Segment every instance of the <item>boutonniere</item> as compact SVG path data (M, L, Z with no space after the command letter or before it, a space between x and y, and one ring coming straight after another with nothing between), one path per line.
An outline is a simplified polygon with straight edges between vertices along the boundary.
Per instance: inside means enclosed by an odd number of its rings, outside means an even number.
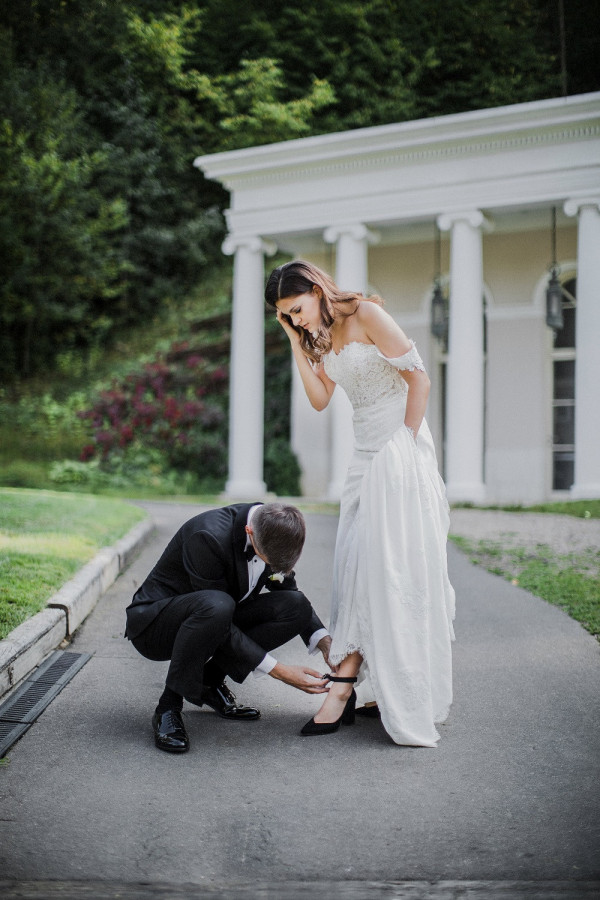
M276 582L282 583L284 580L284 575L281 573L273 573L273 574L269 576L269 580Z

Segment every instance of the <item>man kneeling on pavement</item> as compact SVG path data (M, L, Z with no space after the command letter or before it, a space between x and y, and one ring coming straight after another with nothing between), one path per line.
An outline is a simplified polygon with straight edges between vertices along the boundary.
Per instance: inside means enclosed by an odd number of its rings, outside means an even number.
M300 556L305 540L305 523L300 510L287 504L258 502L232 505L195 515L178 530L127 608L126 635L141 655L152 660L170 660L165 686L152 719L156 747L169 752L186 752L189 748L189 740L181 713L184 699L198 706L207 705L224 718L235 720L254 720L260 717L259 709L239 705L224 681L226 676L241 684L250 672L263 673L308 693L325 693L328 679L308 667L281 664L269 653L299 634L312 654L319 648L327 664L331 638L306 597L297 587L293 568Z

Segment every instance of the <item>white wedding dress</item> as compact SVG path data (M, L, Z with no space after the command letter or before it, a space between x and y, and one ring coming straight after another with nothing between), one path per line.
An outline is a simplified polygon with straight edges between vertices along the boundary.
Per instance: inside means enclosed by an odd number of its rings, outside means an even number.
M353 342L324 358L325 373L345 390L352 404L355 445L342 496L335 553L331 621L332 643L330 661L333 666L355 650L363 656L357 691L359 703L377 701L385 729L397 744L434 747L440 736L434 724L447 719L452 699L451 642L453 638L454 592L448 578L446 548L449 520L449 510L429 427L424 419L415 442L404 422L408 387L398 370L424 369L414 343L406 355L388 361L373 344Z

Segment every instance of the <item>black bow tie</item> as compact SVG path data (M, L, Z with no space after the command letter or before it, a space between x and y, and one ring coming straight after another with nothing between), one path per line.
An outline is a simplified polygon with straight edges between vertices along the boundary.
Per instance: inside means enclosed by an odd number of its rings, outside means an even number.
M256 555L256 552L254 548L251 543L250 543L248 547L245 549L244 554L246 560L248 561L252 560Z

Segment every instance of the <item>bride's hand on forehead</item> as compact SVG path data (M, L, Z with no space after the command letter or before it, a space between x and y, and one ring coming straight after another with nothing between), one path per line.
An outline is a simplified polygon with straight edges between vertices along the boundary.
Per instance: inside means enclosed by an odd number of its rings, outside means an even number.
M276 315L279 322L288 336L290 341L300 343L300 334L292 325L288 316L284 315L278 308L276 314Z

